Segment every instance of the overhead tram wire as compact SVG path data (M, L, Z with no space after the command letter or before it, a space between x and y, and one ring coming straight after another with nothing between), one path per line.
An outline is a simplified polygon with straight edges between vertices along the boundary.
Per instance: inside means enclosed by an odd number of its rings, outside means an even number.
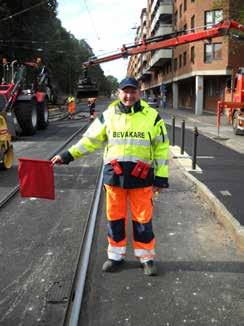
M87 4L86 1L87 0L83 0L84 5L90 18L91 22L91 23L96 34L98 40L100 40L99 34L98 33L93 19Z
M40 6L45 3L49 1L48 0L44 0L39 3L35 5L29 7L20 11L10 15L4 18L0 19L0 23L6 21L22 14L35 8Z

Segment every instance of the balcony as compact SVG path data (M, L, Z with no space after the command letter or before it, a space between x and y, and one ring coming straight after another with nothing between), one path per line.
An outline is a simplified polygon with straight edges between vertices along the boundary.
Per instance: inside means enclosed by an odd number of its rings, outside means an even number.
M161 50L154 51L156 52L152 55L152 57L150 61L150 65L149 65L151 70L154 69L156 69L163 66L168 60L171 60L172 56L172 49L161 49Z
M169 5L173 6L173 0L154 0L152 5L151 8L151 16L154 16L156 11L157 11L161 4L162 5Z
M169 34L173 32L173 30L172 25L169 24L165 25L167 24L158 23L160 24L156 24L154 31L153 29L151 35L154 36L160 36Z
M148 70L151 68L148 66L141 69L141 75L140 79L144 81L150 80L152 75L152 71Z
M153 17L151 25L151 30L155 30L154 29L158 21L162 21L163 23L163 16L172 15L173 11L173 9L171 1L166 1L168 2L160 2L158 8L156 9L155 7L155 15L152 11L152 17ZM165 23L167 23L166 21ZM159 3L159 0L158 1Z

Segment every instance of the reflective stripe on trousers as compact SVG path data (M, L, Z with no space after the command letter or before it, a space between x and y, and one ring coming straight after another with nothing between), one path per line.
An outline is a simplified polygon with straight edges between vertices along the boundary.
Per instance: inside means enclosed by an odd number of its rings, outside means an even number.
M106 210L108 222L108 259L120 260L124 257L126 252L127 236L128 210L128 206L130 207L133 229L133 247L135 256L139 258L141 262L144 262L154 258L155 254L154 247L155 249L155 239L152 227L152 219L153 207L152 200L153 194L152 187L148 187L135 189L125 189L114 186L105 185L106 193Z

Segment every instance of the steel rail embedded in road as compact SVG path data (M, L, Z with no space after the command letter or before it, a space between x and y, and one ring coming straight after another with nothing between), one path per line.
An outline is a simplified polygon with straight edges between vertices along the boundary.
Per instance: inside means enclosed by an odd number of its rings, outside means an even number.
M75 275L74 276L72 288L68 305L63 325L66 326L78 326L80 312L84 290L86 277L89 261L93 238L99 205L101 195L102 183L102 171L103 167L101 165L96 186L88 216L84 230L79 253Z
M49 160L55 155L58 153L65 147L80 133L84 131L88 127L89 123L80 128L75 132L59 147L51 154L50 153L49 157L46 159ZM0 201L0 209L4 207L18 192L19 190L19 186L17 183L17 185L13 187L11 191Z

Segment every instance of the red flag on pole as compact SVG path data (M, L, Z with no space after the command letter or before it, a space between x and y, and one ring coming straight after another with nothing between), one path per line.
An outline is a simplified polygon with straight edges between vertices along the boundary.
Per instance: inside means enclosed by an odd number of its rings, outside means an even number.
M20 189L20 193L22 197L35 197L49 199L55 199L54 179L53 166L52 162L47 160L40 160L25 158L19 158L19 163L18 170Z

